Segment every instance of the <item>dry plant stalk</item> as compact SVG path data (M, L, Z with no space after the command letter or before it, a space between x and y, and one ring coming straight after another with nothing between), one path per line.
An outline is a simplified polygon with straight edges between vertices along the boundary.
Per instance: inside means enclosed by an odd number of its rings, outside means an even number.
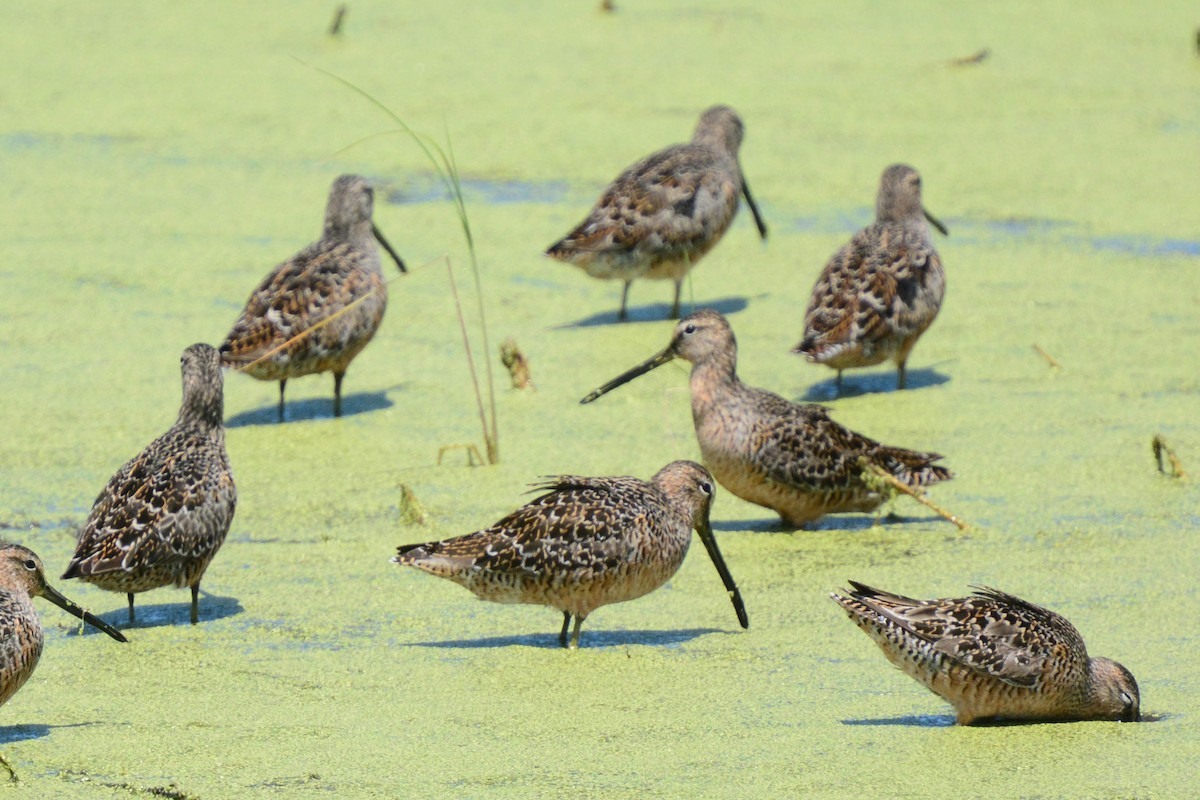
M864 478L870 483L869 475L894 490L907 495L929 508L942 517L953 523L961 530L966 530L970 528L968 524L956 515L941 507L932 501L922 492L909 486L898 479L893 475L877 465L869 463L865 458L860 457L859 464L864 472Z
M508 338L500 345L500 355L501 363L509 370L512 388L519 389L535 389L531 376L531 372L528 359L520 349L514 338Z
M440 466L443 460L444 454L449 451L462 449L466 451L468 456L468 466L482 466L486 463L479 451L477 447L474 443L460 443L454 444L442 445L439 449L436 465Z
M969 56L952 59L948 62L948 66L955 67L970 66L980 64L990 56L990 49L986 47Z
M1164 454L1171 467L1170 476L1185 481L1189 477L1177 455L1161 434L1156 434L1152 440L1152 450L1157 462L1158 470L1163 474L1168 474L1164 466Z
M343 3L338 6L336 10L332 21L328 29L328 35L333 36L338 36L341 32L342 27L347 11L347 5Z
M1046 361L1051 368L1056 369L1061 369L1062 367L1060 363L1037 344L1035 342L1032 346L1035 352Z

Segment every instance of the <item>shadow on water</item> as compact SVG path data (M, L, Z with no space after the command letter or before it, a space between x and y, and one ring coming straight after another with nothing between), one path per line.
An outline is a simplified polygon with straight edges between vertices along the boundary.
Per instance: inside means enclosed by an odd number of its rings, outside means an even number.
M555 330L650 322L674 321L670 314L672 306L668 303L659 303L627 308L629 319L624 322L618 320L617 298L613 310L592 315L573 322L564 323L554 328ZM681 313L685 316L693 311L706 308L715 310L727 316L743 311L749 306L749 299L741 297L729 297L698 304L682 304Z
M854 719L842 720L842 724L852 726L907 726L931 728L953 727L955 723L955 716L948 715L912 715L890 718L866 719Z
M177 603L144 604L139 601L147 595L140 594L135 597L136 620L133 625L129 625L127 607L123 601L120 608L96 616L122 631L190 624L191 603L190 592L186 588L178 591L188 600ZM240 615L245 610L236 598L217 596L201 590L199 604L199 625ZM73 625L67 636L74 636L83 635L98 635L103 637L107 635L87 625ZM124 593L113 593L114 597L124 598Z
M53 727L78 727L97 723L77 723L72 725L54 726L42 724L24 724L0 726L0 744L6 744L42 738L48 735Z
M908 391L941 385L949 382L950 377L931 368L914 369L907 372L906 390L899 390L896 383L897 379L895 370L865 374L843 373L843 387L840 395L837 390L835 372L830 371L831 378L811 385L799 399L802 402L824 402L842 398L901 391Z
M895 525L918 524L931 524L944 521L939 515L915 516L906 516L890 513L878 519L873 514L835 514L824 516L815 522L799 528L787 524L778 518L764 518L748 520L713 520L710 525L714 531L756 533L794 533L802 536L806 534L820 532L858 532Z
M310 398L294 401L288 400L286 404L285 422L292 422L328 418L333 419L333 399L331 391L328 398ZM393 403L387 396L386 390L375 392L363 392L342 396L342 416L347 417L372 412L391 407ZM278 425L278 404L272 403L271 405L241 412L225 420L225 429L265 425Z
M584 629L581 634L580 649L589 649L629 645L669 646L683 644L704 635L727 632L717 628L693 628L668 630L591 631ZM437 648L462 649L476 649L521 646L545 649L561 649L558 631L554 633L488 637L430 642L415 642L410 646Z

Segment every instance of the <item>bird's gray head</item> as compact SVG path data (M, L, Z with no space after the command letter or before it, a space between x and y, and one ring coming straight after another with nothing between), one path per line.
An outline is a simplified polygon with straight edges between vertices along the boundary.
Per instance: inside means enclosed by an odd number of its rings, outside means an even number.
M705 144L723 150L731 155L736 156L744 137L744 124L736 112L730 107L723 105L717 105L706 110L701 116L694 131L693 142L697 144Z
M692 527L697 530L706 530L709 525L709 515L715 495L715 482L711 474L703 466L691 461L681 460L670 463L658 471L650 481L676 504L689 510L692 520Z
M721 359L731 359L736 363L736 338L726 318L720 313L711 309L702 309L683 318L676 325L669 349L675 356L696 364Z
M186 415L190 418L203 420L209 424L219 426L223 423L223 378L219 351L206 343L196 343L184 350L180 360L182 377L183 397L181 416Z
M371 184L366 178L356 175L342 175L333 182L329 195L325 217L324 232L325 238L347 238L364 233L369 237L373 212L374 191Z

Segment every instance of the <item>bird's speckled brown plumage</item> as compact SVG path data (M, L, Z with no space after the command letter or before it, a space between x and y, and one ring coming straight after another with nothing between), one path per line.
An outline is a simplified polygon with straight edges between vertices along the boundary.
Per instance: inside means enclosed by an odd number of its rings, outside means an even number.
M805 355L811 362L824 364L836 370L839 392L843 369L873 366L892 358L898 366L898 388L905 388L907 357L918 339L933 322L941 306L945 290L945 274L940 256L933 247L928 221L945 233L945 228L921 206L921 178L915 169L898 163L884 171L877 199L876 222L858 233L830 259L815 284L805 315L803 340L792 351Z
M954 706L959 724L996 720L1077 720L1100 719L1134 721L1140 718L1140 696L1135 678L1125 667L1106 658L1089 658L1083 639L1071 623L1058 614L998 590L981 586L972 596L921 601L885 592L851 581L852 591L830 595L881 648L888 660Z
M118 631L68 600L46 583L42 561L29 549L16 544L0 543L0 705L4 704L28 679L38 663L43 646L44 639L39 617L32 603L33 596L40 596L100 629L118 641L125 642L125 637Z
M406 268L372 222L374 192L368 180L355 174L337 177L330 190L322 238L278 266L256 287L220 349L224 363L261 380L280 381L279 420L284 420L284 393L287 379L332 370L334 377L334 415L341 415L341 381L350 364L375 335L386 309L387 294L375 242L384 245L403 273Z
M228 533L236 505L236 491L225 446L221 366L218 351L206 344L194 344L182 354L183 399L176 423L112 476L95 501L79 537L77 549L62 578L78 578L110 591L127 592L130 624L134 621L134 594L169 585L192 588L191 623L198 622L198 594L201 578Z
M585 220L545 252L550 256L576 265L593 277L620 280L624 283L619 319L626 320L628 288L634 279L669 279L676 283L672 316L680 315L680 289L684 276L722 237L736 214L740 194L744 196L753 214L761 237L765 240L768 234L736 159L745 131L740 117L728 106L715 106L703 112L691 142L660 150L626 169L608 186Z
M748 625L742 601L722 559L709 526L709 511L714 490L709 472L693 462L679 461L667 465L648 482L631 477L589 477L562 475L534 488L547 492L484 530L444 541L400 546L392 561L452 580L487 601L546 605L564 612L560 641L565 648L571 617L576 619L570 646L578 645L581 624L595 608L638 598L661 586L680 568L695 528L730 593L743 628Z
M690 381L693 421L705 464L723 487L742 499L777 511L785 523L799 527L830 513L875 510L884 498L863 480L862 458L884 469L908 485L918 487L949 479L952 474L946 468L933 464L941 455L890 447L856 433L833 421L824 406L792 403L775 394L743 384L736 375L737 344L731 327L721 313L707 309L693 313L677 324L670 344L664 351L592 392L582 402L589 402L636 377L678 357L693 363Z

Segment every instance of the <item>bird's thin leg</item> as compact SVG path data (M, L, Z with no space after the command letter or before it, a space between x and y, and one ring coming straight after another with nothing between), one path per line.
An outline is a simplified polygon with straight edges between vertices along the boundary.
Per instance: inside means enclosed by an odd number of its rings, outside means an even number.
M281 379L279 386L278 420L280 423L284 422L284 413L285 405L284 396L287 379Z
M341 417L341 390L342 380L345 373L344 372L334 372L334 417Z
M671 314L671 319L676 319L680 318L680 313L681 309L680 298L681 294L682 278L675 281L674 292L674 299Z
M134 600L134 593L127 593L129 622L131 625L135 623Z
M571 619L571 614L566 611L563 612L564 618L563 625L560 634L560 645L564 648L568 647L568 631Z
M836 385L836 392L839 397L842 393L843 387L843 383L842 379L843 375L843 370L837 370Z
M190 620L193 625L198 624L198 605L199 581L191 586L191 615Z
M632 281L630 280L624 282L623 286L620 310L618 316L618 321L625 321L628 319L627 308L627 301L628 295Z
M898 363L898 389L902 390L906 388L906 360L905 360Z
M585 618L585 615L576 615L573 631L569 648L572 649L578 649L581 629L581 626Z

